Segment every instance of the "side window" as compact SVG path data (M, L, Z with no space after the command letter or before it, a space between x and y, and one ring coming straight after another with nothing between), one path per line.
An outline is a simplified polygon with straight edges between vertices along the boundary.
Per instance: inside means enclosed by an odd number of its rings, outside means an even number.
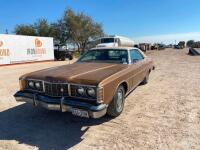
M144 59L143 55L137 50L135 49L130 51L131 62L134 63L136 62Z

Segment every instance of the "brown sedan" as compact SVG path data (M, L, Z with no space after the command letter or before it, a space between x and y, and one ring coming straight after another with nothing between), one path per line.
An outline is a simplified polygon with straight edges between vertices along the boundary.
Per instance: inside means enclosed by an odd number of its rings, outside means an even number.
M145 56L139 49L127 47L113 48L95 48L88 51L74 64L61 66L42 70L27 74L20 77L20 90L14 95L17 101L31 102L35 106L41 106L51 110L59 110L63 112L68 111L77 116L97 118L104 116L106 113L111 116L116 117L122 113L124 106L124 100L127 95L140 84L146 84L148 81L150 72L154 68L152 59Z

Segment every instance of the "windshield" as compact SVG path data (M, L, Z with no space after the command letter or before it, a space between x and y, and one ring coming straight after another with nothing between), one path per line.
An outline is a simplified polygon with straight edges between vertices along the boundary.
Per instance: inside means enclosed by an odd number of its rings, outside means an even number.
M94 62L111 63L117 63L128 64L128 54L127 50L122 50L118 49L120 50L112 49L100 49L98 50L90 50L83 55L78 61L79 62Z
M114 38L102 38L101 41L101 43L114 43Z

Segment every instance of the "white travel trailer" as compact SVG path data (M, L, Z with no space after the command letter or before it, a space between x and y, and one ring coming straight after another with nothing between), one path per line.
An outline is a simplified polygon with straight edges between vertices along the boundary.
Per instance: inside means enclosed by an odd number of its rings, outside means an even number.
M98 43L96 47L134 47L134 41L133 41L130 39L125 37L119 36L109 36L107 37L103 37L98 40Z

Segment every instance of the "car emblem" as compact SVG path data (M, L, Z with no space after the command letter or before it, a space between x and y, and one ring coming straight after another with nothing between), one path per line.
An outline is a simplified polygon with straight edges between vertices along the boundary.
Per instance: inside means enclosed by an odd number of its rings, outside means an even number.
M62 92L64 92L64 89L62 88L59 90Z

